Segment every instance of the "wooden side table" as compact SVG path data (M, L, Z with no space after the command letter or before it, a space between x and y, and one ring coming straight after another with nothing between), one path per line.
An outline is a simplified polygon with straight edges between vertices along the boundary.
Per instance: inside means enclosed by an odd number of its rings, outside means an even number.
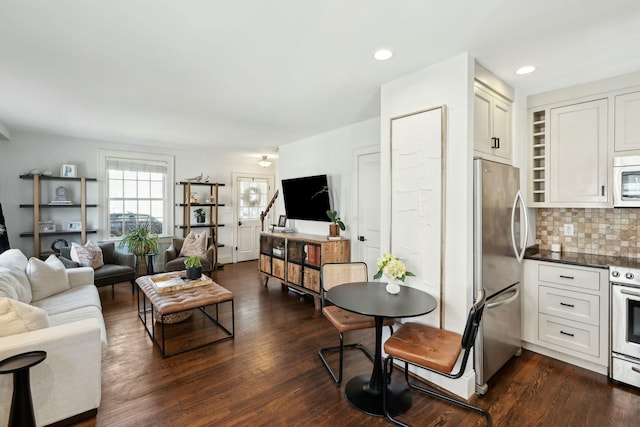
M44 351L33 351L19 354L0 361L0 374L6 374L13 373L14 387L8 426L11 427L15 426L26 427L36 426L31 394L29 369L45 360L47 353Z

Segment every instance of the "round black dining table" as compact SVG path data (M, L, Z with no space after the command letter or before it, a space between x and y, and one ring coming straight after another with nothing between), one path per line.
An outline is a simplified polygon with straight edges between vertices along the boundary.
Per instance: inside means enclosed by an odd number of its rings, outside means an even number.
M349 380L345 387L345 395L351 404L368 414L380 416L384 415L382 389L385 383L384 378L382 360L382 339L383 319L388 318L396 318L413 317L429 313L437 307L436 299L424 291L402 285L399 294L391 294L386 291L386 282L355 282L335 286L328 291L326 297L333 304L345 310L374 317L376 338L374 363L372 373L359 375ZM410 393L405 384L391 380L387 387L389 410L392 415L399 415L411 407L412 401Z

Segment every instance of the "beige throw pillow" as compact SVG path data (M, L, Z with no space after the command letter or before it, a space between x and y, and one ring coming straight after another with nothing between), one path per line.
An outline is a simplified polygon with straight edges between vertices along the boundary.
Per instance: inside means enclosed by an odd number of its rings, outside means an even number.
M42 261L34 257L30 258L26 269L27 275L31 284L32 296L32 300L37 301L62 292L71 288L68 281L67 272L63 263L54 255L50 255L46 261Z
M206 258L206 252L207 236L205 231L198 235L191 231L185 239L179 255L181 257L193 256L193 255L197 256L201 258Z
M91 267L95 270L103 266L104 264L102 250L97 244L89 240L84 247L74 242L72 242L70 253L72 260L76 262L82 266Z
M40 308L5 297L0 297L0 337L8 336L35 330L49 327L50 325L47 312Z

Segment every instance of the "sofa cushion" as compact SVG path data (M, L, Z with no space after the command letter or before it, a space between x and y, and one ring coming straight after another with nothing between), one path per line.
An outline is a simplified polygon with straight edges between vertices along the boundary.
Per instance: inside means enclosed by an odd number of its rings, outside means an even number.
M83 266L91 267L95 269L98 269L104 265L102 249L95 243L89 240L84 247L72 241L70 254L72 260Z
M26 270L29 280L31 284L32 296L33 301L38 301L66 290L70 289L66 270L64 264L54 255L50 255L45 262L33 257L29 259Z
M63 292L59 293L38 301L33 301L31 304L47 311L50 316L56 314L81 308L91 306L102 309L99 294L97 288L93 285L86 285L75 287Z
M135 270L129 266L113 264L106 264L94 273L94 284L98 287L121 282L131 281L135 279Z
M181 257L196 256L200 258L206 258L207 254L206 253L207 236L205 232L197 234L192 231L187 235L184 241L179 256Z
M49 327L50 325L48 316L46 311L40 308L32 306L10 298L4 297L0 297L0 337L4 337Z
M32 294L30 282L26 274L26 267L28 263L28 260L24 254L18 249L10 249L0 254L0 267L10 270L14 277L18 279L21 284L22 288L18 293L19 301L26 303L30 303L32 299Z
M50 315L49 317L50 325L55 326L66 324L78 321L84 321L88 319L94 319L100 324L100 335L102 356L106 356L108 345L105 325L101 310L94 306L86 306L88 307L83 307Z

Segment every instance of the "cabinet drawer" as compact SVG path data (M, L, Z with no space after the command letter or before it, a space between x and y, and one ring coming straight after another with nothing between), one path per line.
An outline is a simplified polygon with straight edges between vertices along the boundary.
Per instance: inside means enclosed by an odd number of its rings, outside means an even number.
M287 265L287 281L297 285L302 285L302 266L294 263L288 262Z
M546 265L539 265L538 277L540 281L557 284L565 286L587 289L596 291L600 289L599 274L597 271L591 271L575 268Z
M260 255L260 271L265 273L267 274L271 274L271 257L266 255Z
M320 274L319 270L309 269L311 268L304 268L304 287L317 293L321 292L320 291Z
M283 280L285 280L285 264L284 260L273 258L272 261L272 275Z
M554 344L565 348L596 357L599 357L599 328L596 326L585 324L544 314L539 314L539 340Z
M539 286L539 312L550 315L556 316L575 321L587 323L595 326L599 326L599 297L596 295L586 294L543 286Z

